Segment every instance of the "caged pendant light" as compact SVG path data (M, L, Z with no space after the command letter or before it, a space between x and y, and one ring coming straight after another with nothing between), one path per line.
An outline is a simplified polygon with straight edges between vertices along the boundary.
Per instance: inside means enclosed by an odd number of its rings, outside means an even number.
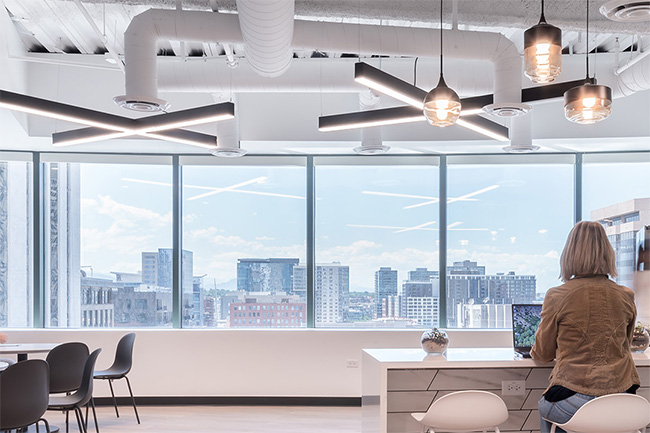
M444 80L443 73L443 46L442 42L443 32L442 24L443 0L440 0L440 78L436 87L427 94L423 102L424 110L424 114L428 122L433 126L444 127L453 125L460 115L461 109L461 104L460 99L456 92L447 86Z
M589 0L586 0L587 6L587 19L586 34L587 45L586 54L586 79L583 85L571 88L564 93L565 109L565 117L570 121L581 124L592 124L603 120L609 116L611 112L612 92L609 87L597 84L596 79L589 77L589 49L588 45L589 39Z
M538 24L528 29L524 33L524 52L525 74L533 83L548 83L554 81L561 71L562 37L561 29L547 23L544 14L544 0L541 0L541 16Z

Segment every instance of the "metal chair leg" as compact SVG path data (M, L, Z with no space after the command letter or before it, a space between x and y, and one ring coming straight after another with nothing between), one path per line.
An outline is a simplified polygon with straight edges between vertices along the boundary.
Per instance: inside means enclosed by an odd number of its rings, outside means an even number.
M127 382L128 387L130 394L133 406L138 424L140 424L140 421L139 416L137 410L136 404L132 391L131 387L130 382L127 376L124 376Z
M78 426L80 433L86 433L86 430L84 429L83 422L83 414L81 413L81 409L75 406L74 410L77 421Z
M44 424L46 428L46 432L49 433L51 433L50 430L49 422L44 418L42 418L38 420L41 421L44 423ZM38 429L38 421L36 424Z
M96 429L96 433L99 433L98 420L97 422L96 410L94 400L95 399L91 397L90 403L92 407L93 416Z
M111 393L114 404L114 406L117 418L119 418L119 413L117 404L114 392L112 385L112 379L108 379Z

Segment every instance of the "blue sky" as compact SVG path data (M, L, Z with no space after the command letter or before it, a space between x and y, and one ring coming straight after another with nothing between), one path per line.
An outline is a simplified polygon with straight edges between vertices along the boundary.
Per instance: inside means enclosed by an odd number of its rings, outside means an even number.
M405 280L408 271L420 266L438 270L438 168L434 166L321 166L316 171L317 204L316 243L318 264L338 261L350 267L351 290L372 290L375 271L381 266L391 266L399 271L399 280ZM558 284L558 258L573 222L573 165L485 165L481 166L450 166L448 170L448 198L470 197L448 204L448 257L450 262L469 259L485 266L487 273L508 272L537 275L538 293ZM206 288L216 283L235 287L236 259L244 257L295 257L305 261L305 173L302 167L226 167L194 166L184 168L184 249L194 251L194 275L206 274ZM140 252L171 247L171 169L167 166L84 164L81 170L82 200L82 265L91 265L96 276L110 276L109 271L137 272L140 268ZM584 217L588 219L590 210L633 198L650 196L650 171L647 164L596 164L584 166Z

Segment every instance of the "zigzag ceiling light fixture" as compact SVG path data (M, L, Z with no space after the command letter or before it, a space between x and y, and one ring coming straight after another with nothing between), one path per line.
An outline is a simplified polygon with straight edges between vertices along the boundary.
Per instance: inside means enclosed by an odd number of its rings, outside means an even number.
M235 118L235 105L231 102L215 104L136 119L132 119L107 113L12 92L0 89L0 107L12 110L80 124L88 126L88 128L52 133L53 146L60 147L125 137L138 136L175 142L213 150L217 149L217 137L211 135L185 130L181 128Z

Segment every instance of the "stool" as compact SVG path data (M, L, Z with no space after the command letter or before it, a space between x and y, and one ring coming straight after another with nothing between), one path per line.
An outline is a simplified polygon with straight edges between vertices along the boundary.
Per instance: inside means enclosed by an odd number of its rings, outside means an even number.
M435 430L449 432L471 432L492 430L496 433L500 432L498 425L508 420L508 413L506 405L500 397L487 391L467 390L455 392L445 395L432 403L426 413L411 413L413 417L423 425L423 432L427 430L431 433L435 433Z

